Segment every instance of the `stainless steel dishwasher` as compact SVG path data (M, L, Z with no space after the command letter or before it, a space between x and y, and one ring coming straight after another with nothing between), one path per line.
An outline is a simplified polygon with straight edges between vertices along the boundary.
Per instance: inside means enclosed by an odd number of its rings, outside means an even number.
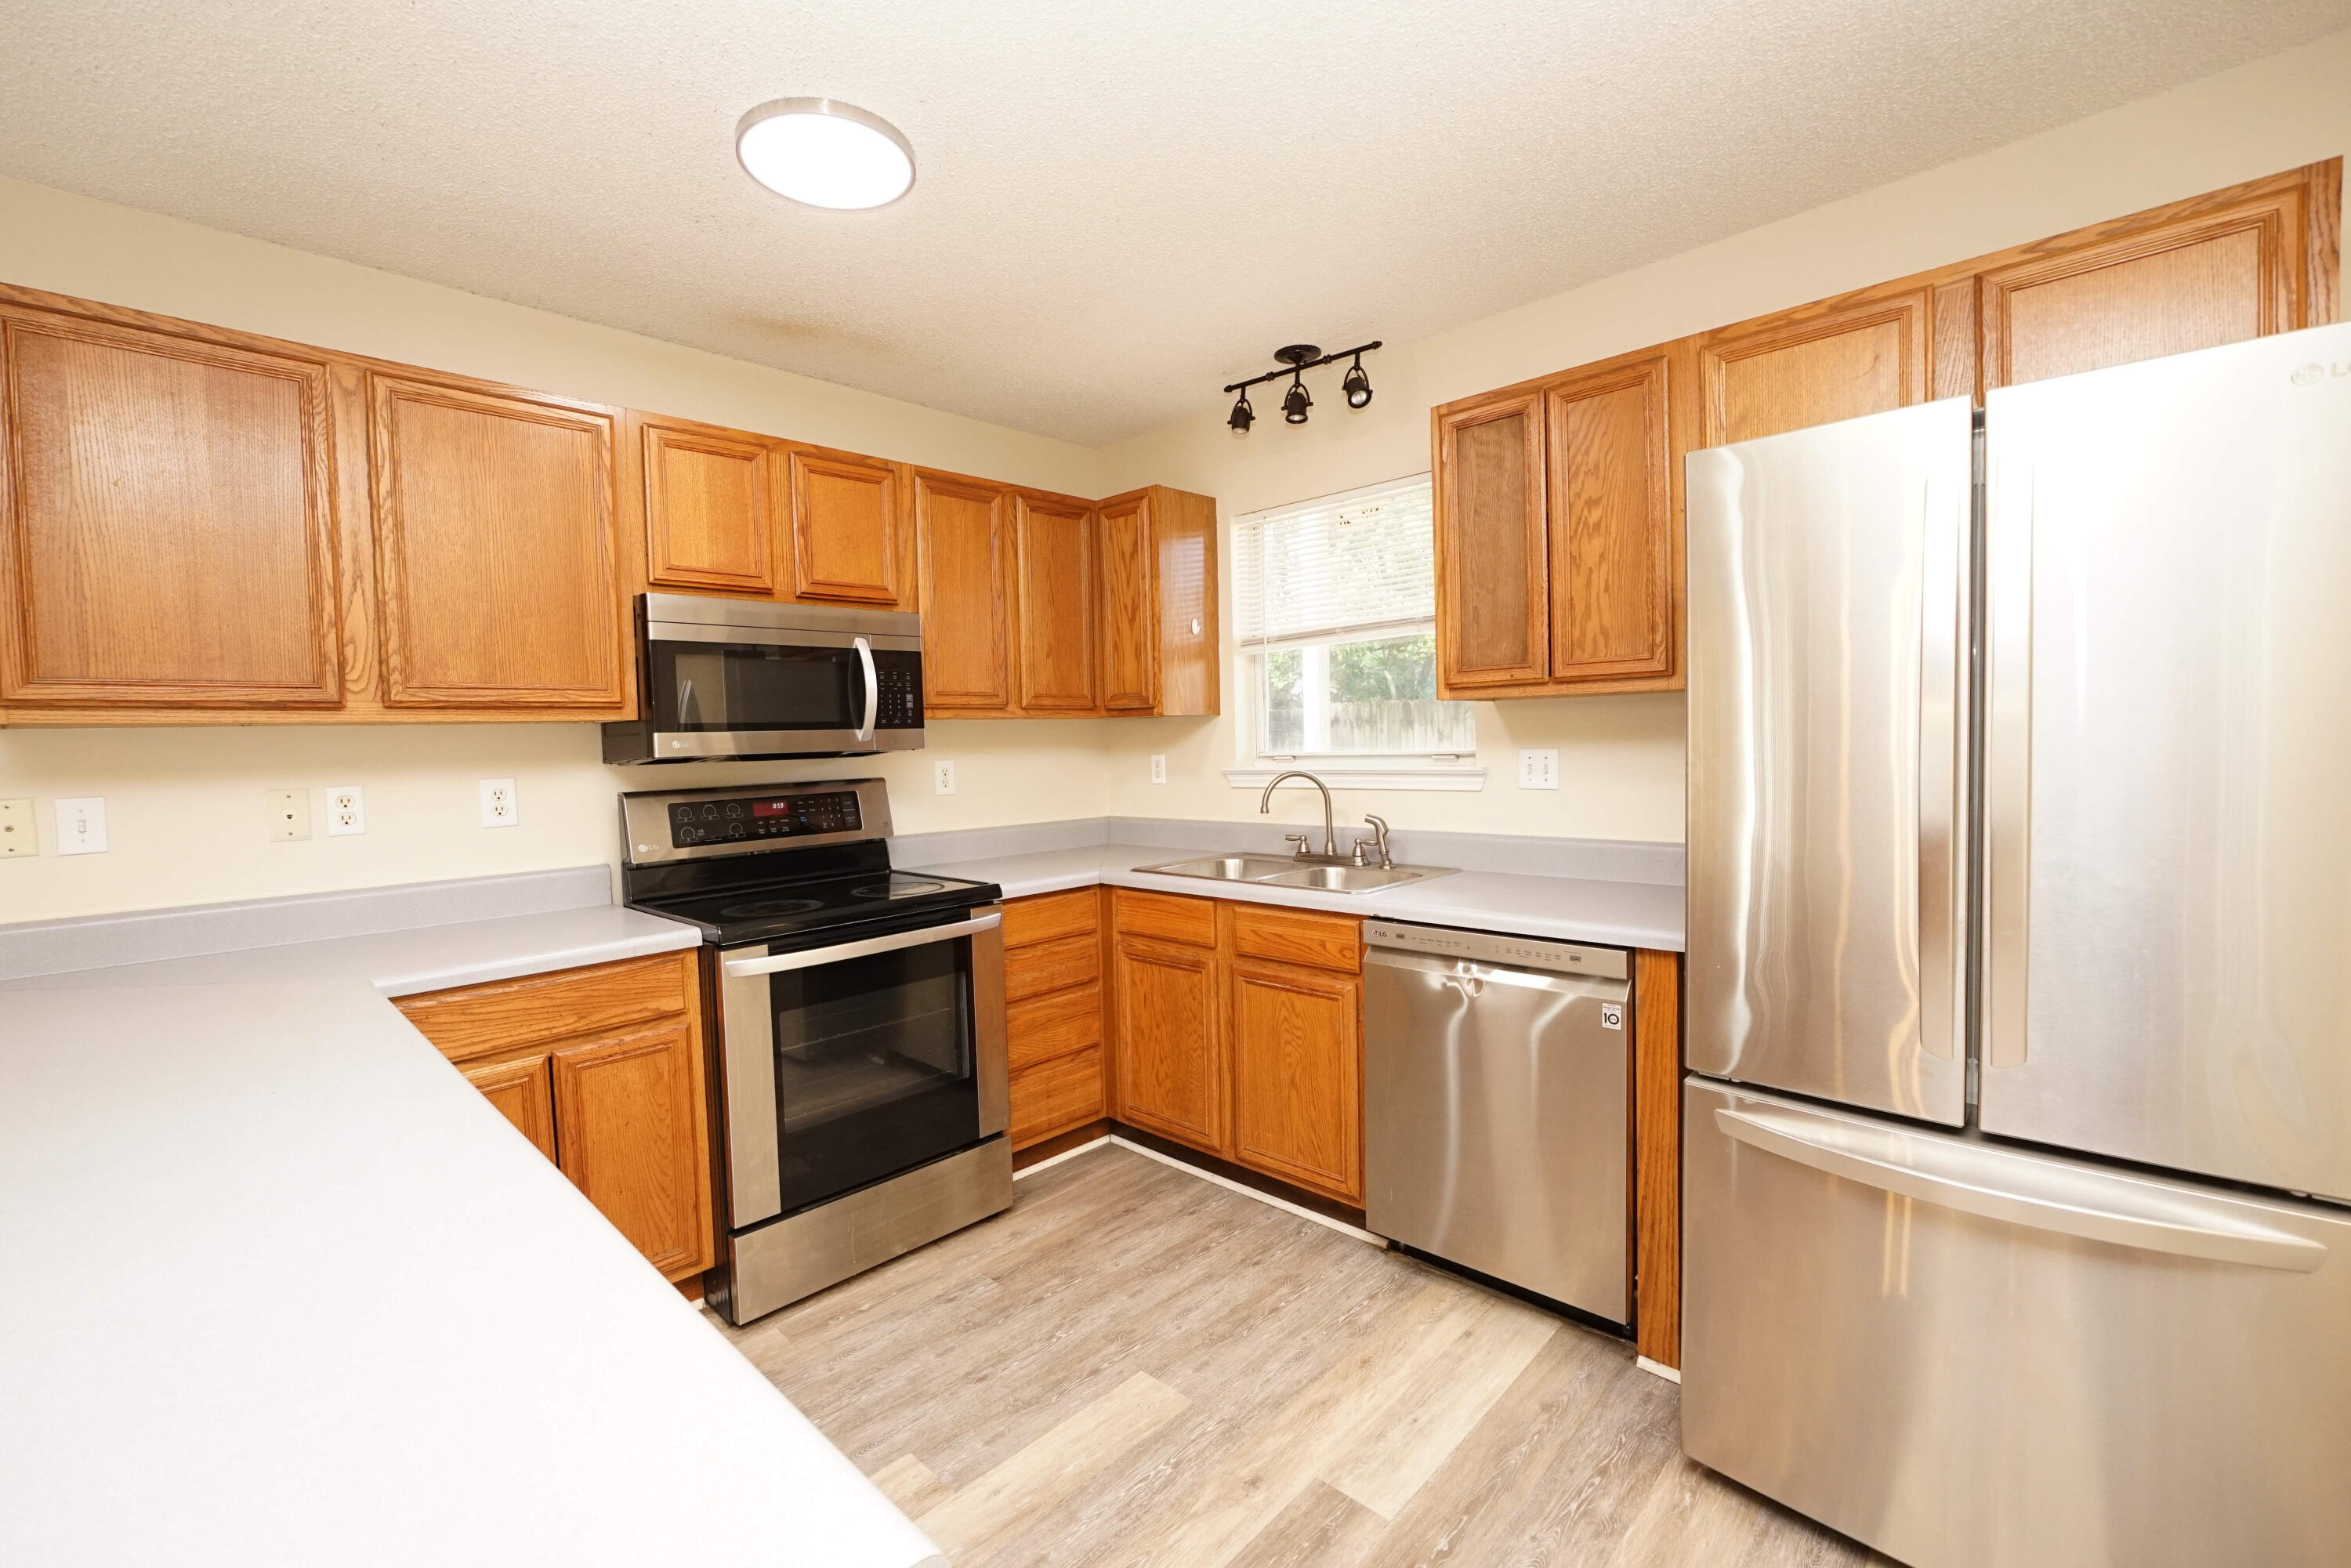
M1628 1322L1626 1128L1631 1002L1625 950L1374 920L1365 924L1365 1152L1368 1228L1396 1242L1620 1323Z

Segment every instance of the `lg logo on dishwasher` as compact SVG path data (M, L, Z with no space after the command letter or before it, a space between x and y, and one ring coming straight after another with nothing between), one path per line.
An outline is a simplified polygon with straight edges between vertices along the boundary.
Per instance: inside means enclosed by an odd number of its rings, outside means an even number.
M2291 382L2299 387L2309 387L2329 378L2351 378L2351 363L2323 364L2310 361L2298 367L2291 374Z

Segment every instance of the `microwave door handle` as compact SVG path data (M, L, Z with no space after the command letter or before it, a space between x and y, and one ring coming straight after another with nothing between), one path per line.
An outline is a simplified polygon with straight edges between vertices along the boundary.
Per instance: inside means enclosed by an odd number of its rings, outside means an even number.
M729 960L721 965L725 975L731 979L811 967L971 936L1000 926L1001 914L992 913L964 921L819 948L747 959Z
M862 742L872 739L875 728L878 707L878 673L869 641L863 635L854 639L853 645L861 662L864 684L864 712L862 723L855 732L855 737Z

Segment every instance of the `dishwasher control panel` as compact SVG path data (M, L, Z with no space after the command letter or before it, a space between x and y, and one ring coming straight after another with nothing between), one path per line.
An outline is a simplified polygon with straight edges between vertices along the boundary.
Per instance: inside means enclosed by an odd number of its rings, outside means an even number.
M1365 923L1363 936L1366 946L1425 953L1478 963L1538 969L1556 973L1620 979L1629 978L1628 954L1625 949L1374 919Z

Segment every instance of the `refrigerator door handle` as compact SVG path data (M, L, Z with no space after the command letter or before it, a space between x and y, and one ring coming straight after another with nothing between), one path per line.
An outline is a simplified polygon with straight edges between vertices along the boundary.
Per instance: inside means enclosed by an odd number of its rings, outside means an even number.
M1758 1149L1844 1179L1993 1220L2148 1251L2303 1273L2317 1270L2330 1250L2322 1243L2259 1223L2236 1205L2091 1169L2069 1166L1945 1137L1929 1137L1758 1104L1747 1109L1717 1108L1713 1119L1722 1134Z
M1984 780L1983 1051L1987 1069L2023 1065L2028 1045L2029 812L2031 782L2034 484L2030 465L2011 463L2003 472L1996 461L1987 488Z
M1960 1058L1958 935L1964 922L1956 902L1960 890L1957 867L1963 862L1958 796L1962 774L1959 724L1964 709L1961 663L1966 598L1962 583L1970 496L1963 486L1955 496L1930 477L1924 486L1917 747L1918 811L1916 928L1919 970L1919 1036L1923 1051L1950 1061Z

